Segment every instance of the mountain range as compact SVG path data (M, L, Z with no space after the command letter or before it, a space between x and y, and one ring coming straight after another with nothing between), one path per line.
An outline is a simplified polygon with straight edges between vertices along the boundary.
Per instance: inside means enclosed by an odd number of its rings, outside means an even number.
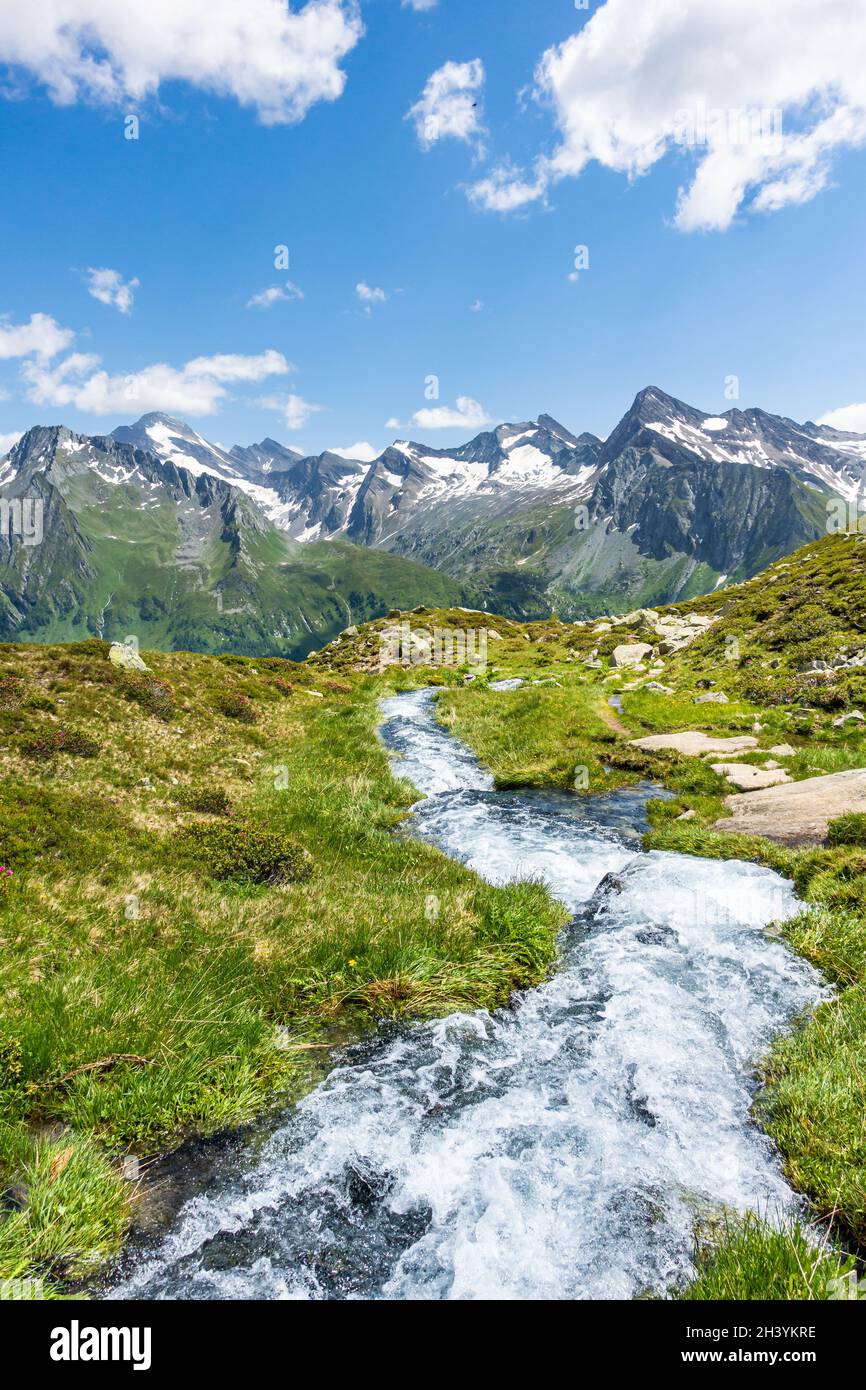
M829 505L858 498L866 465L866 437L751 409L710 416L650 386L641 392L606 441L590 433L574 434L548 415L486 431L456 449L441 449L398 439L370 463L329 452L307 457L271 439L227 449L209 442L184 422L155 412L106 436L82 436L62 426L34 426L0 463L0 503L36 498L42 506L42 540L25 546L6 516L0 534L0 638L65 641L92 634L113 638L135 633L144 647L303 655L352 623L418 604L457 604L526 619L556 612L569 619L684 599L745 578L827 530Z

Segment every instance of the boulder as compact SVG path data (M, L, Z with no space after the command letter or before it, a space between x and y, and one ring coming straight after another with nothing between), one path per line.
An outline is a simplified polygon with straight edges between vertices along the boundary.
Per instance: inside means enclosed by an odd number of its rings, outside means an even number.
M864 715L858 710L855 710L840 716L832 721L833 728L842 728L851 721L859 723L864 723Z
M730 795L724 800L732 816L716 821L714 830L759 835L793 847L809 844L820 844L826 840L829 821L851 812L866 813L866 769L859 768L811 778L757 791Z
M121 669L142 672L149 672L149 668L135 649L124 643L112 642L108 653L110 662Z
M729 702L727 695L722 692L710 692L695 698L694 703L699 704L711 703L726 704Z
M782 757L790 757L796 755L798 750L789 744L783 743L771 747L768 751L772 755L777 758Z
M678 752L685 756L699 757L705 754L732 754L754 750L758 745L758 740L752 736L712 737L701 731L681 731L673 733L647 736L631 741L634 746L650 751L667 750Z
M614 667L634 667L640 665L645 657L652 652L652 646L646 643L636 643L632 644L623 644L616 647L612 654L612 663Z
M746 764L730 763L715 763L711 764L712 770L723 776L733 785L745 792L757 790L792 781L784 770L779 771L767 770Z

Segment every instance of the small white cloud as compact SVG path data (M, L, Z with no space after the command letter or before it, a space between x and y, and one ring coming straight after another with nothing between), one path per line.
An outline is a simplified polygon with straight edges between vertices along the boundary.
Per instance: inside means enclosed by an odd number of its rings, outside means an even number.
M469 187L466 194L474 205L486 211L514 212L544 197L547 189L547 181L543 176L527 177L524 172L508 162L495 166L489 174Z
M6 319L0 320L0 359L35 356L41 359L49 359L70 345L75 336L73 331L63 328L50 316L40 313L33 313L27 323L19 325L10 324Z
M278 411L282 414L285 425L289 430L295 430L303 428L313 414L320 412L325 408L320 405L310 403L297 394L290 393L286 395L272 395L259 399L256 403L263 408Z
M483 113L479 98L485 81L484 65L479 58L465 63L447 62L430 76L419 99L407 113L406 118L413 121L420 146L427 152L441 139L454 138L467 143L475 142L479 156L483 153L483 136L486 132L482 120Z
M159 363L126 375L109 375L105 370L97 370L100 360L96 354L73 353L52 368L41 362L31 361L24 364L22 374L27 386L27 398L38 404L74 408L94 414L137 414L155 410L184 415L205 415L213 413L227 395L226 383L259 381L273 375L288 373L292 368L280 352L269 350L259 355L222 354L194 359L178 369Z
M367 463L371 462L380 455L381 451L368 442L360 441L353 445L344 448L340 447L332 447L327 451L349 460L357 460Z
M438 0L401 0L402 7L411 9L417 12L423 12L428 11L436 7Z
M831 411L820 418L817 423L829 426L840 431L866 434L866 403L854 404Z
M4 457L14 446L23 435L23 431L12 431L14 432L0 433L0 457Z
M115 307L122 314L128 314L132 309L134 298L134 290L139 287L140 282L136 277L124 283L121 272L107 268L87 268L89 294L100 302Z
M374 303L381 303L386 301L387 295L383 288L373 287L362 281L356 284L356 293L361 302L370 305Z
M476 313L480 312L484 307L483 300L477 299L471 303L469 307L471 312Z
M388 430L396 430L401 428L401 422L397 417L391 416L385 421L384 428Z
M424 408L414 413L409 423L424 429L467 428L481 428L492 423L492 419L478 402L467 396L457 396L456 408L445 406Z
M246 307L270 308L276 303L282 301L302 300L304 295L301 289L291 281L287 281L284 286L273 286L263 290L251 297L247 302Z

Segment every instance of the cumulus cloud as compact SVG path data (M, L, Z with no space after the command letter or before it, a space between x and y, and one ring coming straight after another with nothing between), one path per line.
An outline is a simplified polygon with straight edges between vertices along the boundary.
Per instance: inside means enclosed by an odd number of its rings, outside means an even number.
M441 139L451 137L467 143L475 142L479 154L483 153L483 138L484 132L480 95L486 77L482 60L476 59L465 63L447 62L430 76L419 99L408 111L406 117L414 123L417 137L422 149L428 150Z
M492 423L492 419L478 402L467 396L457 396L456 407L445 406L422 408L413 414L410 424L424 429L471 428L479 429Z
M156 410L174 414L197 416L213 413L225 398L229 384L240 382L258 382L270 376L289 372L292 368L280 352L270 350L258 355L221 354L195 358L179 369L160 362L133 373L112 375L99 367L100 359L96 354L73 353L52 367L41 361L28 361L22 368L28 398L37 404L74 408L95 414L138 413Z
M304 295L300 288L291 281L287 281L284 286L272 286L252 296L247 302L246 307L270 308L277 302L303 299Z
M402 7L411 9L417 12L421 12L428 11L436 7L438 0L401 0Z
M841 431L866 434L866 403L850 405L833 410L821 417L818 423Z
M316 101L338 99L347 80L339 65L364 34L357 0L311 0L296 10L277 0L151 0L144 4L118 4L116 0L40 0L38 7L0 6L0 61L30 73L60 105L83 99L112 103L142 99L156 92L162 82L180 79L255 109L266 124L299 121Z
M128 314L132 309L134 298L134 290L139 287L139 281L136 277L124 283L121 272L107 268L88 268L88 293L103 304L114 306L122 314Z
M0 458L5 457L23 435L23 431L11 431L13 432L0 433Z
M290 393L267 396L259 399L256 403L263 408L281 412L285 425L290 430L295 430L303 428L313 414L320 412L324 409L321 405L310 403L297 394Z
M381 451L368 442L360 441L353 445L344 448L340 447L332 447L327 451L349 460L357 460L367 463L371 462L380 455Z
M27 323L16 325L9 323L7 319L0 320L0 359L35 356L44 359L50 359L69 346L75 336L73 331L63 328L50 316L40 313L33 313Z
M690 161L689 182L680 190L674 222L682 230L725 230L744 208L767 212L808 201L828 184L834 154L866 142L866 33L861 0L824 0L818 12L812 0L786 0L785 5L760 5L751 0L659 0L607 0L577 34L545 51L536 70L536 96L552 108L561 140L552 154L542 154L529 172L504 164L468 189L472 202L486 210L511 211L541 200L558 180L579 175L592 160L632 179L644 174L674 149Z

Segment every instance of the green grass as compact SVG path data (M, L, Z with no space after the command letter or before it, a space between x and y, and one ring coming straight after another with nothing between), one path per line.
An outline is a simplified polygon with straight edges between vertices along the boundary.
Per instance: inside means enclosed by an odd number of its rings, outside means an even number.
M120 1239L134 1192L116 1176L123 1154L152 1155L194 1134L232 1126L303 1091L317 1075L329 1038L363 1033L382 1018L431 1016L462 1008L494 1007L547 974L565 913L538 883L493 888L428 845L395 835L416 794L392 773L374 732L382 684L361 676L339 682L283 661L145 654L157 678L173 687L174 713L154 712L127 696L130 678L110 665L104 643L68 647L0 647L0 679L10 677L0 718L5 779L0 784L0 861L13 872L0 880L0 1114L8 1134L0 1152L0 1186L23 1185L28 1195L21 1212L0 1222L0 1277L18 1277L25 1267L61 1281L79 1268L83 1251L108 1253ZM97 744L96 756L81 759L59 749L40 761L24 756L22 741L70 721ZM36 1141L46 1125L63 1127L64 1145L75 1147L75 1201L43 1176L50 1151ZM249 724L214 708L225 687L242 692L256 716ZM97 1230L88 1194L103 1185L106 1197Z
M856 1261L809 1237L798 1224L780 1230L753 1216L739 1220L729 1215L698 1231L696 1252L697 1278L677 1296L690 1301L735 1301L754 1300L801 1301L837 1299L840 1294L839 1280L859 1270Z

